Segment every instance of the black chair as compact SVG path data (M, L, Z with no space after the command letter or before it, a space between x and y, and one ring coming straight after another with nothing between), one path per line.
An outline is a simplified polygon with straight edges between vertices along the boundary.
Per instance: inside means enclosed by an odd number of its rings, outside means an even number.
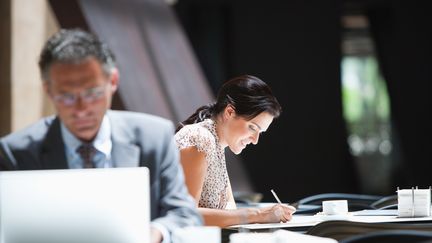
M341 243L425 243L432 240L432 232L419 231L415 230L388 230L384 231L381 231L369 233L364 234L355 236L339 241Z
M332 238L338 240L342 240L358 235L369 233L382 231L397 230L405 230L428 231L432 231L432 223L366 223L349 221L335 220L333 221L325 221L318 224L310 228L306 233L311 235Z
M337 193L322 193L324 194L319 194L307 197L300 200L293 204L298 208L296 214L314 214L322 211L322 201L331 200L348 200L349 211L355 211L367 209L376 209L370 205L374 203L383 198L382 196L361 194Z
M386 196L370 204L371 207L375 209L397 209L398 200L397 195L389 195L391 196Z

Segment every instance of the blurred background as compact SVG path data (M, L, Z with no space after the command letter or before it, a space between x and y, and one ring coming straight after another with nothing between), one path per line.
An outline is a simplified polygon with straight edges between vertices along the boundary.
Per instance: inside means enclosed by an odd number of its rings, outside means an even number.
M431 186L432 152L432 95L430 95L432 79L432 10L427 1L411 0L270 0L266 1L244 0L1 0L0 5L0 136L27 126L43 116L53 114L54 110L44 96L37 66L38 55L46 39L61 28L78 27L92 31L109 44L117 58L121 80L120 89L115 97L113 108L145 112L165 117L176 123L185 119L199 106L212 101L219 87L228 79L243 74L256 75L269 84L283 107L283 113L261 138L258 145L247 147L239 157L228 152L228 167L234 192L262 192L264 201L273 201L270 189L274 189L283 201L294 201L310 195L329 192L340 192L385 195L394 194L396 187Z

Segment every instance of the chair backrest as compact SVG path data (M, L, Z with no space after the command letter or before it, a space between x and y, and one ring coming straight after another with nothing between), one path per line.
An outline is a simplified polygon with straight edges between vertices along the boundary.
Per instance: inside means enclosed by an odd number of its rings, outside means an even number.
M355 236L340 241L340 243L373 243L377 242L382 243L424 243L432 241L432 232L428 232L415 230L387 230L385 231L373 232Z
M391 196L386 196L372 203L370 206L375 209L383 209L387 208L387 209L391 207L392 208L397 208L397 206L398 200L397 195L389 195Z
M337 220L332 221L325 221L314 226L310 228L307 232L307 234L324 237L332 238L338 240L342 240L350 237L367 233L390 230L407 230L428 231L432 231L432 223L409 223L367 223L347 221Z
M322 201L331 200L347 200L348 202L349 211L355 211L367 209L375 209L370 205L383 197L381 196L361 194L337 193L324 193L310 196L302 199L295 203L294 204L298 206L297 214L311 214L316 213L322 211Z

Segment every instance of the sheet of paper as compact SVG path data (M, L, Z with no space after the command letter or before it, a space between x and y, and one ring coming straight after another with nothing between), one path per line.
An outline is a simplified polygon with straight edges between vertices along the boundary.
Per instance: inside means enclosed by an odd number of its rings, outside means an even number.
M385 210L364 210L352 212L353 215L356 216L397 216L398 214L397 209L389 209Z

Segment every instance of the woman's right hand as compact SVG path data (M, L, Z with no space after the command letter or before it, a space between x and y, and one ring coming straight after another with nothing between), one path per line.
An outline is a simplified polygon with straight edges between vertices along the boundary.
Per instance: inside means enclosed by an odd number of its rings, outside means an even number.
M256 223L267 223L286 222L292 219L292 214L297 210L293 207L288 205L282 204L276 204L270 207L268 207L262 208L258 211Z

